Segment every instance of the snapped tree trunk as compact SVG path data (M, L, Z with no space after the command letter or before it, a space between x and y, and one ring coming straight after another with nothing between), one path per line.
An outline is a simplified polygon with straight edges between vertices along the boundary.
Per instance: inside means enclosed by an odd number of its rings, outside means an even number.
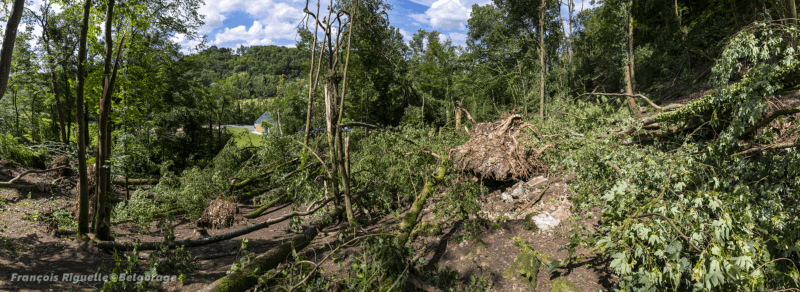
M14 0L10 17L6 25L3 43L2 44L2 49L0 49L0 99L1 101L6 90L10 71L15 42L17 34L17 30L24 10L25 0Z
M437 183L444 179L446 171L444 160L439 166L434 177L426 182L420 194L416 199L409 210L405 215L400 223L397 239L400 244L405 244L416 224L419 214L424 206L427 199Z

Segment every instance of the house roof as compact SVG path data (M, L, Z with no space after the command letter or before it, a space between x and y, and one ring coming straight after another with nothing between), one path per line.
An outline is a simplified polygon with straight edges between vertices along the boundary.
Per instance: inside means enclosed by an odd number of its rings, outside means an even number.
M262 121L263 120L272 121L272 120L269 116L268 112L264 112L259 118L258 117L254 123L254 125L260 125Z

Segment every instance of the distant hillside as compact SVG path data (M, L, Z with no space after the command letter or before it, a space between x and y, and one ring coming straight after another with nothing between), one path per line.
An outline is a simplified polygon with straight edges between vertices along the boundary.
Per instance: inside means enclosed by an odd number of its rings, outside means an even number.
M188 77L195 80L204 85L208 86L215 82L228 78L238 73L245 72L251 81L250 91L254 93L258 91L264 97L271 97L275 95L279 77L282 74L287 81L301 77L302 65L307 60L298 49L279 46L263 46L241 47L237 49L221 48L212 46L197 54L186 57L192 65L193 69L188 72ZM265 85L263 89L255 88L261 84Z

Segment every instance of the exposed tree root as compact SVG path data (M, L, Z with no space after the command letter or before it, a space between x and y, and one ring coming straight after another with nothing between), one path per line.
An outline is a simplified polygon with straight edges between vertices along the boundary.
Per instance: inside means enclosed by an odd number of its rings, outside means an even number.
M233 238L262 229L276 223L284 221L296 216L304 216L312 214L328 203L330 198L309 212L293 212L278 218L270 219L260 223L249 226L245 228L228 233L200 239L192 240L188 239L184 240L167 242L143 242L139 243L133 242L126 242L104 241L93 240L99 248L126 251L133 250L135 246L139 250L154 250L166 245L170 249L180 246L191 247L206 245Z
M204 288L200 291L245 291L258 284L259 276L276 267L290 256L293 251L298 251L309 245L314 238L319 234L319 231L325 228L344 212L345 207L341 205L335 208L316 224L309 227L302 234L295 237L291 240L272 249L258 256L250 261L250 263L237 271L217 280Z
M444 164L443 164L438 167L436 175L430 180L426 182L422 191L416 199L409 210L405 215L400 223L397 238L399 243L405 243L408 239L411 232L414 228L416 224L418 216L430 194L437 183L444 179L446 168Z

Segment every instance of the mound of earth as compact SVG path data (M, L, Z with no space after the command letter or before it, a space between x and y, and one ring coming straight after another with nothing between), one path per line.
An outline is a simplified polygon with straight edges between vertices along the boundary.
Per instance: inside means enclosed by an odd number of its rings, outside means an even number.
M70 176L72 172L69 166L69 158L62 155L60 155L55 157L51 163L46 168L49 169L60 167L66 167L68 168L63 168L56 171L49 172L49 176L54 178L58 178Z
M526 181L533 176L548 172L548 167L538 159L547 146L540 149L528 147L516 138L524 128L534 128L529 124L521 120L521 116L516 114L506 114L503 118L495 122L478 124L469 133L470 139L463 145L454 148L449 151L448 158L455 161L455 166L479 176L484 179L489 179L497 181L518 180Z
M234 203L218 198L210 202L207 208L203 212L200 218L197 222L197 225L201 227L220 228L230 227L234 222L241 220L241 215L237 214L239 213L238 206Z

